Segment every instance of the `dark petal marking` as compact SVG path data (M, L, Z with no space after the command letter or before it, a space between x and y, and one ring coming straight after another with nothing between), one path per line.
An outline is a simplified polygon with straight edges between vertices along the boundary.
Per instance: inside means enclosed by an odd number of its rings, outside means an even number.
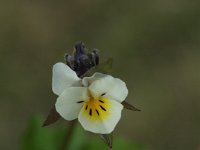
M79 101L76 103L83 103L85 101Z
M100 95L103 96L107 93L103 93L103 94Z
M99 105L100 106L102 110L106 111L106 110L103 106Z
M99 112L96 108L96 111L99 117Z
M103 103L105 102L99 99L100 102Z
M89 114L91 117L92 115L92 109L90 109Z
M85 108L86 111L88 107L88 104Z
M104 101L100 100L99 101L99 102L104 103Z

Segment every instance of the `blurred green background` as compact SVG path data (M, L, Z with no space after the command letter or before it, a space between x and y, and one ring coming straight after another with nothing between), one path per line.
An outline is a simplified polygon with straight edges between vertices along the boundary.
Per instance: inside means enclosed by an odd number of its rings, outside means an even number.
M52 93L51 88L52 65L59 61L63 61L64 53L71 53L75 42L81 40L85 42L87 49L97 48L100 50L101 60L105 60L111 56L114 60L113 75L126 81L129 91L128 101L142 110L141 112L133 112L126 110L123 111L122 118L117 126L115 134L126 138L130 143L134 143L145 146L149 150L200 150L200 144L200 33L200 1L196 0L155 0L151 1L145 0L122 1L90 0L63 1L25 0L12 1L1 0L0 5L0 90L0 116L1 120L0 127L0 149L11 150L19 148L19 144L27 126L30 117L39 113L46 117L49 110L55 102L56 96Z

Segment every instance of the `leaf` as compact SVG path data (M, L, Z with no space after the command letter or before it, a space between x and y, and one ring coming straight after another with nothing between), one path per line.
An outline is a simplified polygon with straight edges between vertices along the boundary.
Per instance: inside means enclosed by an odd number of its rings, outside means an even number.
M54 123L60 119L61 117L57 112L55 108L55 105L50 111L47 117L42 126L43 127L50 125Z
M85 146L86 148L87 143L90 142L89 138L85 132L80 124L76 124L75 129L74 127L73 136L72 134L71 139L68 147L66 147L70 150L83 150L84 148ZM88 150L87 147L86 149Z
M83 149L87 143L91 142L90 141L81 126L75 122L74 123L70 122L69 123L74 126L73 131L70 127L70 124L69 124L54 126L47 128L42 128L41 125L42 117L37 115L34 115L30 120L22 136L21 136L19 148L21 150L64 150L65 148L70 150L78 150ZM72 133L69 140L65 137L68 136L69 132L73 132ZM65 145L65 141L67 144L64 149L63 144Z
M100 134L101 139L102 139L109 148L112 149L113 139L113 132L109 134Z
M67 131L67 126L61 126L46 128L42 128L41 125L42 117L37 115L33 117L32 117L28 123L27 127L23 134L20 142L21 142L19 146L20 146L19 150L52 150L59 149L59 148L62 143L62 139L64 139L65 135L65 134Z
M141 110L128 103L125 101L123 101L122 104L125 108L133 111L141 111Z
M112 73L111 72L112 68L113 60L114 59L110 58L109 59L102 63L101 63L97 66L93 67L89 70L82 76L81 77L91 76L96 72L100 72L106 74Z

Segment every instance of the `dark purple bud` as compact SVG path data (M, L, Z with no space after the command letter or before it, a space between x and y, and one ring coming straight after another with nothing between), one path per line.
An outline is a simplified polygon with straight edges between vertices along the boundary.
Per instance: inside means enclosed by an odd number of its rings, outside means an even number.
M83 42L77 42L75 45L75 50L73 54L71 55L66 54L65 57L65 61L68 66L73 70L76 72L79 77L81 76L91 68L98 65L99 63L99 58L98 51L99 50L95 49L91 52L87 52L85 46Z

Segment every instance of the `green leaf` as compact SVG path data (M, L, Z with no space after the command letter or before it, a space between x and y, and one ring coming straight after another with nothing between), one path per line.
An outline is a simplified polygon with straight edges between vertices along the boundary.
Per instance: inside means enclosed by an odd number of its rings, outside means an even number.
M91 140L89 140L87 135L85 131L83 129L79 123L77 123L75 129L71 138L70 144L68 148L70 150L81 150L88 145L86 144Z
M42 117L38 116L33 116L28 123L28 125L21 139L21 141L20 150L57 150L61 149L66 139L66 135L69 131L68 130L69 124L53 126L45 128L41 128ZM69 143L67 146L68 149L73 150L78 150L83 148L81 147L85 147L86 143L89 141L87 136L86 136L85 132L79 124L74 124L74 129L72 135L73 136L70 136Z
M82 77L91 76L96 72L98 72L102 73L107 74L111 73L112 69L113 60L114 59L110 58L104 62L99 64L99 65L92 68L85 73Z
M57 127L46 128L42 128L41 125L42 119L40 116L36 116L32 118L28 124L27 128L22 137L21 145L20 149L23 150L54 150L59 148L66 132L66 127L62 127L56 128Z
M141 110L128 103L125 101L124 100L121 104L125 107L124 108L134 111L141 111Z

